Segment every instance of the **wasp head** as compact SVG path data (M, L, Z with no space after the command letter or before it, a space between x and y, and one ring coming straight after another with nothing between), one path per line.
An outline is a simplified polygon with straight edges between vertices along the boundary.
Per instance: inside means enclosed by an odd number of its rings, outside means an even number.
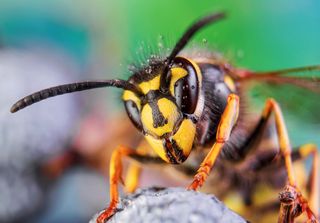
M142 93L140 96L129 90L125 90L123 96L125 107L129 117L135 126L144 133L146 139L158 155L165 161L176 164L184 162L188 156L192 148L194 142L196 131L196 124L203 107L200 93L201 83L201 73L197 65L190 60L182 57L176 57L168 70L168 78L166 82L161 81L162 72L164 70L162 65L153 66L142 70L152 70L153 72L148 74L141 72L132 77L129 82L137 86Z
M216 13L203 18L190 26L178 41L168 57L164 60L154 64L150 64L147 68L147 73L139 72L130 78L129 83L137 87L142 94L138 95L131 91L125 90L123 96L127 113L134 125L144 133L146 139L158 155L165 161L176 164L184 162L189 155L193 146L195 140L196 130L196 124L202 112L204 103L201 92L201 87L202 79L201 72L196 63L189 59L177 56L179 52L183 49L195 33L207 25L224 17L224 13Z

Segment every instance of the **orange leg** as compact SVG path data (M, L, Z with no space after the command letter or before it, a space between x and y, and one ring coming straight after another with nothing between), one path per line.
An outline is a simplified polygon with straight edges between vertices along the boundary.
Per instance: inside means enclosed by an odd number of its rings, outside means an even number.
M286 127L282 113L280 107L276 101L272 99L268 99L266 103L265 109L263 110L262 117L267 118L273 112L275 116L275 121L280 148L280 153L284 159L285 167L287 171L288 177L288 184L285 188L283 192L279 196L281 204L278 222L283 223L293 222L294 218L298 216L303 212L306 212L309 220L313 221L315 218L310 209L306 199L302 195L300 191L297 187L296 181L293 169L291 155L291 147Z
M128 157L132 156L132 158L137 159L149 160L152 162L157 159L155 158L147 155L143 152L126 147L122 146L120 146L113 152L111 157L109 175L110 173L110 198L111 200L108 208L107 208L101 213L97 219L97 223L103 223L108 219L115 213L117 204L119 203L119 197L118 186L119 182L123 182L121 176L122 178L122 158L124 157Z
M311 207L306 210L307 211L307 215L311 215L313 209L313 213L318 219L320 218L319 211L319 196L319 189L320 185L319 178L319 156L317 146L313 144L305 144L299 148L299 152L302 158L306 158L310 156L312 157L312 162L311 171L309 175L308 186L307 191L308 189L308 199L309 207Z
M135 160L138 162L131 162L129 165L126 176L125 181L125 189L127 193L133 193L136 189L138 185L142 169L141 164L144 161ZM149 145L146 145L146 141L142 141L139 145L137 151L141 154L146 154L151 155L151 153L149 153L153 151L148 151L147 149Z
M227 140L229 139L231 131L233 128L237 120L239 109L239 97L234 94L230 94L228 98L227 105L222 115L218 128L216 136L216 141L205 158L202 162L194 178L193 182L189 185L188 190L196 190L202 186L214 164L224 145Z
M319 217L319 185L319 168L318 164L319 158L317 146L313 144L306 144L294 149L291 155L293 163L300 162L299 166L302 161L308 158L312 158L312 166L311 170L308 174L300 169L301 172L297 175L298 184L303 190L307 192L307 200L304 201L306 205L309 202L309 207L305 205L306 214L312 216L312 209L314 211L313 215ZM287 186L280 195L281 203L283 212L282 210L281 214L282 214L280 222L293 222L295 215L301 214L300 203L296 202L298 194L294 187ZM274 166L276 170L284 169L285 162L273 162L274 155L271 149L270 151L270 155L267 153L261 153L257 156L258 162L262 162L260 164L255 161L252 166L252 163L248 163L248 168L243 171L259 171L265 167L269 167ZM263 215L267 212L276 211L279 209L279 201L275 201L273 202L269 202L253 207L249 207L248 211L260 213L257 215ZM294 167L296 171L298 167Z
M127 171L125 182L125 188L126 192L131 193L133 193L136 189L138 185L139 179L141 172L142 169L140 165L136 163L131 163Z
M275 115L275 120L277 131L278 138L280 146L280 152L284 159L287 172L288 176L289 185L295 187L296 185L296 181L292 165L291 152L291 147L286 127L282 113L280 108L278 104L275 100L271 99L268 99L262 115L266 119L271 113L273 111Z
M142 141L139 145L137 151L141 154L146 154L142 157L143 156L137 157L131 157L136 161L130 163L127 172L125 180L125 189L127 193L133 193L136 189L138 186L140 177L142 170L142 164L152 163L153 164L163 164L164 162L161 158L156 155L153 151L148 150L149 146L146 141Z

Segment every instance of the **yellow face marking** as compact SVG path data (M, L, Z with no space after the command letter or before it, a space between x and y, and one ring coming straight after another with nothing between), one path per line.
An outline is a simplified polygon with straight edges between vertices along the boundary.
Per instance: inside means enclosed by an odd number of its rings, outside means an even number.
M180 79L184 77L188 74L187 70L184 69L180 67L175 67L171 69L171 75L172 75L170 83L170 89L171 95L175 96L174 95L174 86L176 82Z
M137 106L140 111L141 108L141 102L139 98L139 97L136 96L132 91L126 90L125 90L122 96L122 98L125 102L126 101L132 100Z
M184 156L188 157L191 151L195 135L196 130L196 126L195 125L192 121L188 119L184 119L181 124L178 130L172 137L172 138L183 152ZM145 137L148 142L153 149L164 161L169 162L170 162L167 157L166 154L166 149L164 148L163 141L160 139L156 139L153 137L149 135L145 136Z
M162 140L156 139L149 135L145 136L146 139L155 152L165 161L169 163L170 162L167 157L165 151L165 149L164 149Z
M153 118L152 109L149 104L147 104L142 108L141 115L141 120L144 127L147 130L158 136L161 136L166 133L172 132L176 122L178 119L180 115L175 104L169 100L165 98L160 98L157 103L160 111L162 114L168 121L165 125L160 127L154 128L153 123Z
M235 92L236 91L236 87L234 82L232 78L230 76L226 75L224 77L224 81L231 91Z
M189 119L184 119L180 126L178 130L174 135L173 138L176 142L178 146L182 149L184 155L187 156L190 154L194 140L195 135L196 131L196 127L194 123Z
M144 94L146 95L150 90L159 90L160 86L160 75L157 76L150 80L149 81L140 83L139 86Z

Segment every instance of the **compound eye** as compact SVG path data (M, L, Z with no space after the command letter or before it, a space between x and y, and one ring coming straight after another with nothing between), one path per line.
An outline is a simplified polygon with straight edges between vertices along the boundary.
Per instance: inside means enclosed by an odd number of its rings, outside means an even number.
M124 102L125 104L125 108L130 119L134 125L137 129L142 130L142 125L140 117L140 112L136 104L136 103L131 100L129 100Z
M198 101L199 85L197 76L196 71L191 63L187 60L183 58L176 58L175 61L175 66L180 67L186 70L187 71L187 75L182 78L181 78L174 83L174 97L175 95L177 105L178 105L183 113L192 114L194 113Z

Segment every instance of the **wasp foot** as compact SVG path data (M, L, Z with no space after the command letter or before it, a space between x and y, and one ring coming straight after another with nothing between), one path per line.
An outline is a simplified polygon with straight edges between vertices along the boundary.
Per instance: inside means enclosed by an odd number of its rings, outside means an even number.
M200 188L203 184L207 178L210 171L210 167L209 167L205 165L201 167L198 172L194 177L193 182L189 185L187 189L190 190L196 190Z
M281 223L294 222L294 219L299 216L304 212L306 213L307 219L307 223L318 223L317 219L311 210L307 201L296 187L288 185L284 188L284 189L279 195L279 199L281 204L280 208L279 221L277 222Z
M110 218L115 214L116 210L117 202L111 202L109 207L105 209L102 213L100 213L97 219L97 223L106 223L109 219Z

